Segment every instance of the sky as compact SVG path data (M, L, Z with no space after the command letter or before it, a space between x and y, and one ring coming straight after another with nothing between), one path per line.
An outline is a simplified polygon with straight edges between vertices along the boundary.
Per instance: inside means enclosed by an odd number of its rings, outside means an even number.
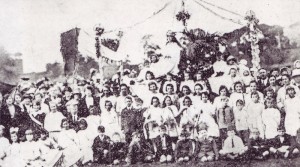
M72 28L78 27L82 29L79 40L80 51L87 54L91 54L95 53L93 28L99 23L107 30L125 27L132 25L150 16L169 2L165 10L146 22L130 29L123 29L124 33L124 42L121 41L120 50L136 56L141 53L135 50L141 50L139 43L141 37L146 34L154 34L160 43L164 43L166 30L170 30L178 31L182 28L181 23L178 23L174 17L176 12L180 10L181 0L78 0L6 0L0 0L0 4L1 8L0 13L0 46L2 46L10 53L14 53L21 52L24 64L24 72L37 72L44 71L46 63L62 62L62 57L60 51L60 34ZM211 3L215 4L224 8L243 15L249 10L253 10L256 14L261 23L272 25L279 25L288 29L289 26L300 21L300 0L209 0L205 0ZM223 33L231 31L242 26L226 20L221 19L200 6L192 0L186 0L186 9L191 13L191 17L188 23L188 28L194 28L199 27L209 32L219 32ZM206 4L202 2L202 4L210 8L222 16L236 20L240 20L244 23L242 18Z

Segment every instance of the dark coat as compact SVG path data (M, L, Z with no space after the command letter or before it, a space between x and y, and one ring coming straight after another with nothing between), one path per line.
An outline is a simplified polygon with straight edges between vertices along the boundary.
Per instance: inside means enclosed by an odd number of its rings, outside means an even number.
M92 147L94 160L95 161L98 163L108 163L106 162L110 160L105 159L103 155L104 155L104 150L108 150L109 152L110 143L110 139L109 137L105 135L102 141L98 135L94 140Z
M162 136L160 135L158 136L154 139L153 140L154 145L156 146L157 150L156 154L158 158L162 155L173 155L172 140L170 136L166 134L164 135L165 137L165 142L166 146L165 149L163 148L162 141Z
M186 140L179 140L176 145L175 151L175 155L176 159L181 158L179 157L184 157L189 156L187 157L192 157L193 153L193 144L192 140L188 139L184 139Z
M134 110L133 108L129 110L126 108L124 108L121 113L121 130L124 130L125 133L130 134L137 130L137 128L138 124L136 120L137 116L137 112L135 108Z
M284 134L283 137L284 139L282 143L280 140L280 136L278 135L274 138L270 140L269 139L269 143L270 147L279 148L283 146L291 146L291 139L292 139L290 135L286 134Z

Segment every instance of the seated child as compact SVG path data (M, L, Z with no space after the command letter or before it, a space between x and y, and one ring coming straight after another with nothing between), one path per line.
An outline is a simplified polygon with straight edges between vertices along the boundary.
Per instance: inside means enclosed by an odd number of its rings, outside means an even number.
M156 137L153 141L154 147L154 149L156 153L156 158L159 158L161 163L167 162L171 162L172 160L173 153L172 144L172 140L170 136L168 135L167 134L167 129L165 125L161 125L160 128L160 135Z
M209 161L218 160L219 156L219 153L217 147L216 142L213 138L208 136L206 127L201 127L198 132L198 139L196 142L196 150L195 148L196 155L196 159L200 159L203 162Z
M23 166L19 164L22 164L20 152L20 145L18 137L18 129L20 128L12 128L14 127L10 128L10 138L12 143L11 144L8 148L6 152L6 156L3 164L0 163L3 166L11 166L18 167Z
M191 139L190 138L191 133L186 130L183 130L181 133L180 137L181 139L177 142L175 150L175 160L178 162L186 162L190 160L193 155L193 143Z
M276 158L284 156L286 158L288 158L289 150L289 149L291 145L291 136L285 133L285 128L280 126L278 129L278 135L274 138L270 140L270 151L274 156Z
M4 137L4 133L5 127L2 125L0 125L0 166L2 162L6 156L6 151L9 147L10 144L8 139Z
M108 153L110 142L110 138L106 135L105 134L105 127L104 127L100 125L98 128L98 135L94 140L92 147L93 151L93 156L94 162L102 164L107 164L108 162Z
M269 154L269 146L268 148L266 141L259 137L260 136L259 131L257 128L252 128L251 131L250 136L248 142L248 151L251 159L256 159L261 160L266 159L266 158Z
M130 165L138 163L147 162L152 162L152 161L154 157L154 151L151 147L152 144L151 143L149 140L141 139L141 134L137 132L134 132L132 135L132 140L130 144L129 144L127 157L126 158L127 165Z
M109 155L111 160L110 161L113 165L117 165L121 163L126 157L126 153L127 147L126 149L126 144L125 142L121 142L121 138L120 134L116 132L112 136L112 140L110 144Z
M229 126L227 130L227 136L229 136L225 139L223 147L219 152L223 157L233 160L240 158L244 155L247 150L247 147L244 146L242 139L235 134L235 131L234 126Z
M43 164L46 166L49 166L60 165L60 160L62 160L62 151L59 150L58 145L52 138L49 138L49 133L45 130L41 130L40 136L41 134L41 136L38 142L40 143L40 145L41 159L43 160Z
M299 154L300 150L300 128L299 130L298 128L297 133L295 140L292 140L291 145L291 146L288 150L289 154L288 152L288 157L295 157ZM290 154L291 153L293 154Z

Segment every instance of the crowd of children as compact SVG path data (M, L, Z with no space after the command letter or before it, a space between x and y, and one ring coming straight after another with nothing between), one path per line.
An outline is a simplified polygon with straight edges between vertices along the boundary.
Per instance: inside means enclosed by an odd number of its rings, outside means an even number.
M79 79L74 78L63 83L59 82L53 82L46 78L33 83L24 79L18 87L9 94L4 95L0 94L0 166L75 166L96 164L128 164L157 162L164 163L181 163L192 161L243 160L251 159L262 160L272 157L291 158L297 156L300 150L300 97L299 89L300 83L300 60L296 61L293 68L273 69L269 71L263 68L257 70L242 66L231 55L224 61L221 55L215 64L224 64L224 68L218 68L209 75L199 67L188 62L186 68L177 75L169 73L164 76L155 76L151 71L147 71L148 65L142 66L140 70L145 72L145 78L137 77L127 69L110 79L100 80L97 76L97 72L91 71L91 79ZM212 89L214 83L209 78L218 79L220 86L218 92ZM157 55L152 55L150 65L157 62Z

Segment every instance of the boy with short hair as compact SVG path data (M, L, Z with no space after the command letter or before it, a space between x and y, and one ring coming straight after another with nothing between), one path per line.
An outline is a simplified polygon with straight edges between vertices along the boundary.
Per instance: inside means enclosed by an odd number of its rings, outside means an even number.
M200 159L203 162L217 160L219 159L219 154L217 146L215 140L211 137L208 136L207 131L207 127L201 127L199 130L198 135L198 139L196 142L196 150L195 148L196 155L196 159Z
M291 145L291 136L285 133L285 128L281 126L278 129L278 134L275 138L270 140L270 144L271 142L272 144L270 147L270 151L274 156L276 158L281 157L288 158L289 153L289 149Z
M269 154L269 148L265 140L259 137L260 136L259 131L257 128L252 128L251 131L250 136L248 142L248 151L251 159L264 160Z
M175 150L175 158L177 162L186 162L190 160L193 155L193 143L191 139L189 138L191 134L191 133L186 130L183 130L180 135L181 139L177 142Z
M152 162L154 155L150 154L152 153L152 148L146 147L149 146L147 140L143 141L142 140L144 139L141 139L141 134L138 132L133 132L132 136L132 140L128 148L128 153L125 161L127 162L127 165L130 165L138 163L147 162Z
M299 154L300 150L300 128L299 130L298 128L296 137L293 141L292 139L291 146L288 150L289 154L288 152L288 157L295 157Z
M221 155L222 156L231 160L234 160L240 158L246 153L247 149L248 148L244 146L242 139L235 134L235 131L234 126L229 126L227 130L227 136L229 136L225 139L223 147L219 152Z
M98 128L98 132L99 134L94 140L94 142L92 146L93 152L93 156L94 162L102 164L107 164L108 162L108 153L110 142L110 138L106 135L105 134L105 127L104 127L100 125Z
M167 163L172 161L173 152L172 145L172 141L171 137L167 134L167 129L165 125L161 125L160 128L160 135L158 136L153 140L154 148L156 154L156 158L158 158L159 159L161 163L163 163L167 162Z
M125 158L126 157L127 147L125 142L121 142L121 138L119 132L118 134L117 132L112 135L112 141L110 142L109 153L110 161L113 165L117 165L121 163Z

